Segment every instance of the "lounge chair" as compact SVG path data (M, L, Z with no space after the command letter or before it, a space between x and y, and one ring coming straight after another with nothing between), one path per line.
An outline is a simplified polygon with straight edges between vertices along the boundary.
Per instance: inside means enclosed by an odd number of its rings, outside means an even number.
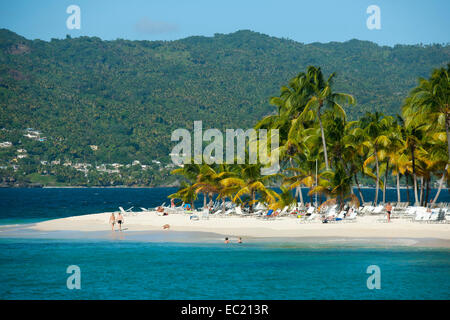
M202 212L201 218L204 220L208 220L209 218L209 209L205 208L207 209L203 209Z
M283 215L286 214L289 208L289 206L285 206L279 214L279 215Z
M347 211L343 210L336 216L333 217L335 218L328 219L328 216L327 218L327 222L332 223L339 222L344 220L344 216L346 212Z
M378 205L380 206L375 207L371 213L372 214L379 214L383 212L384 211L384 207L382 205Z
M198 215L197 214L194 214L190 215L189 219L191 220L198 221L199 219Z
M230 217L235 212L235 208L231 208L231 209L226 210L224 214L225 216Z
M347 217L342 221L347 222L356 222L358 212L355 210L353 210L348 217Z
M369 214L376 208L370 205L367 206L365 206L361 209L360 213L361 211L361 214Z
M423 222L429 219L431 215L431 212L427 212L425 207L416 207L416 213L414 218L413 219L414 222Z
M265 219L273 217L274 213L274 210L270 209L269 209L266 215L264 215L261 217Z
M258 202L255 207L254 209L257 211L264 210L266 210L266 207L262 204Z
M128 216L133 215L133 216L137 214L136 212L130 211L135 207L130 207L129 209L125 210L124 211L123 207L119 206L119 209L123 216Z
M313 213L304 220L302 221L305 222L310 223L316 221L316 219L320 216L316 213Z
M306 214L313 214L315 210L315 207L314 206L310 206L307 211Z
M264 210L259 210L253 213L253 214L257 216L261 216L263 214Z

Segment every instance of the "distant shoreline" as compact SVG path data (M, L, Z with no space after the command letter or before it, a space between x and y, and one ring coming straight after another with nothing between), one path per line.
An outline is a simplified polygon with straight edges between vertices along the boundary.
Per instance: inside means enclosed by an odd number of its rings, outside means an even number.
M113 188L133 189L144 188L152 189L157 188L176 188L180 187L176 185L169 185L147 186L126 186L121 185L117 186L0 186L0 189L5 188L5 189L12 188L10 189L24 188L55 189L60 188L64 188L68 189L73 188ZM375 189L375 187L367 186L360 186L360 189ZM396 187L387 187L386 190L396 190ZM408 189L406 186L400 186L400 190L404 190ZM310 190L306 187L302 187L301 190ZM437 190L437 187L431 187L430 190ZM409 188L412 192L413 187L409 185ZM352 186L352 188L357 190L357 186ZM277 186L273 186L270 188L280 188ZM448 189L445 185L442 189ZM381 188L378 190L382 190Z

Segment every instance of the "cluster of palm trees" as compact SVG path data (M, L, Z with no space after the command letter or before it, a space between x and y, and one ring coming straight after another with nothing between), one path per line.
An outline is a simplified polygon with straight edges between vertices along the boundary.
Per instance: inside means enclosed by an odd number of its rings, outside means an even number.
M334 92L333 87L334 73L325 78L320 68L312 66L289 81L288 85L282 87L280 95L269 100L277 109L275 113L264 118L256 124L255 129L279 130L280 140L278 151L280 158L282 171L277 175L265 176L260 175L261 164L222 164L218 165L196 164L187 164L172 173L184 175L186 181L178 192L170 196L191 203L202 193L205 207L207 198L229 199L238 203L248 203L251 208L256 201L264 201L274 208L282 207L296 201L292 192L303 203L302 187L309 188L310 203L316 198L336 201L341 204L350 199L355 200L352 185L357 187L360 199L364 202L359 180L363 177L373 179L376 187L374 203L381 201L380 190L382 191L382 202L386 202L386 188L395 175L398 202L401 202L400 184L403 179L407 189L407 201L422 205L436 201L442 188L449 178L450 132L450 109L449 105L450 87L449 77L450 65L434 70L429 80L420 78L418 86L412 90L402 106L402 114L395 117L376 112L368 113L357 121L348 121L344 107L356 104L351 94ZM430 200L430 190L434 177L439 179L439 188L435 197ZM277 193L269 185L281 184L281 192ZM410 199L409 192L410 184L413 189L414 198Z

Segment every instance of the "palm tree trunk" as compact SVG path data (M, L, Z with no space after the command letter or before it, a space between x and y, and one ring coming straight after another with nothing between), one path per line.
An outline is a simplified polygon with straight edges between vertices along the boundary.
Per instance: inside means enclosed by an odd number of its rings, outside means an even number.
M409 206L410 203L409 187L409 177L408 172L405 172L406 186L407 191L406 196L407 194L407 200Z
M448 156L450 159L450 131L449 133L450 114L446 114L446 121L445 123L446 131L448 146Z
M253 213L253 209L255 204L255 198L256 196L255 191L252 191L252 204L250 208L250 212Z
M321 133L322 140L323 146L324 156L326 168L326 170L329 170L329 166L328 159L326 143L324 132L324 130L322 122L320 115L320 108L319 106L318 113L318 117Z
M222 212L223 210L222 214L224 214L226 211L226 200L225 202L226 198L224 196L222 199L223 203L222 201Z
M304 204L303 199L301 188L301 186L297 186L296 189L296 193L298 193L300 202L302 207L303 207ZM291 167L293 167L292 158L292 157L289 159ZM293 174L294 176L294 173ZM297 208L297 205L296 206Z
M203 194L203 201L204 199L203 203L204 201L203 205L203 209L205 209L207 205L207 195L205 191Z
M378 160L377 151L375 148L375 152L376 170L376 186L375 195L374 204L376 207L378 200L379 182L379 165Z
M400 203L401 201L400 184L400 173L401 172L397 171L397 177L396 175L397 185L397 202Z
M385 173L384 183L383 190L383 203L386 203L386 188L388 175L389 165L389 158L387 158L386 168Z
M304 206L304 202L302 192L302 190L300 186L297 187L297 188L299 196L300 202L302 207Z
M412 160L413 177L414 187L414 191L415 201L414 205L417 205L418 203L418 198L417 183L417 179L415 171L415 162L414 147L411 148Z
M426 181L426 191L425 202L425 206L427 206L429 198L430 186L430 179L429 177Z
M445 167L444 172L439 182L439 187L434 199L433 198L432 204L436 203L437 200L441 191L443 184L443 182L445 178L447 171L448 167L448 163Z
M359 182L357 178L357 174L354 174L355 183L356 183L358 190L360 198L361 198L362 204L364 204L364 198L362 192L360 188L360 186Z
M423 198L423 177L420 177L420 192L419 201L421 206L423 206L423 200L422 202Z

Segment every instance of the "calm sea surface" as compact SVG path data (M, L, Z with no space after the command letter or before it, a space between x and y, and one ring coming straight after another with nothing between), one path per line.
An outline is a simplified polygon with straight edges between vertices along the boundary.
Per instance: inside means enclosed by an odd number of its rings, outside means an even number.
M0 234L0 299L450 299L450 249L406 247L370 247L353 244L320 244L282 241L270 242L266 241L226 245L222 243L143 241L112 239L74 238L46 239L44 235L39 238L2 236L3 230ZM16 223L27 223L54 218L116 210L119 205L126 207L153 207L161 204L166 196L176 190L167 188L147 189L0 189L1 210L0 214L1 224ZM78 265L81 271L81 290L69 290L65 284L70 275L65 272L69 265ZM369 276L366 272L369 265L377 265L381 271L381 289L369 290L366 283ZM440 201L449 201L447 190L443 190ZM396 200L395 190L389 190L388 200ZM365 189L368 197L373 190Z

